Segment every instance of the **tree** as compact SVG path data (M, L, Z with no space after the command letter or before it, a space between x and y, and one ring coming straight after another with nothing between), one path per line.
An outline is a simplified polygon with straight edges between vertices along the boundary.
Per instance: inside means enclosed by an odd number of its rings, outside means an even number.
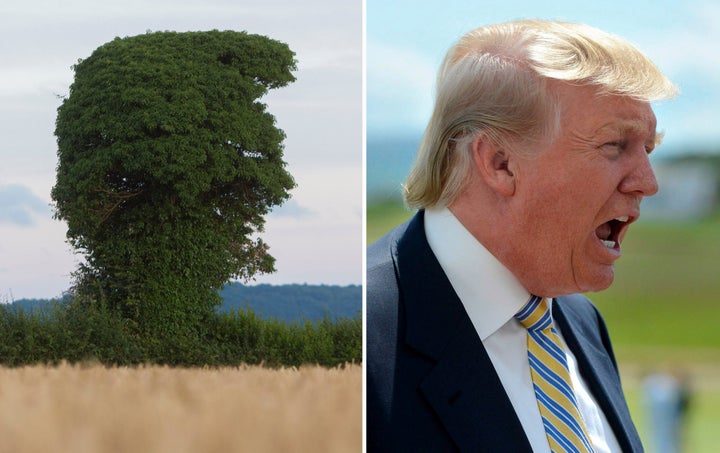
M292 72L297 68L293 52L283 43L262 36L233 31L185 32L160 32L112 40L73 66L75 77L69 93L58 109L55 133L58 145L57 181L52 191L56 218L68 222L67 241L86 258L75 273L75 293L118 310L140 330L171 336L198 329L220 300L217 291L231 278L251 279L256 274L274 271L274 260L257 234L263 231L265 214L288 198L295 181L285 168L282 143L285 137L260 99L271 89L281 87L295 80Z

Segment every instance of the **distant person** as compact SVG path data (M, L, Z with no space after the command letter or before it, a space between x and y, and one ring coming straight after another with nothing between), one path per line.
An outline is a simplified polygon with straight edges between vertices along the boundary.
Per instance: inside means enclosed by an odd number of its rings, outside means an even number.
M652 443L652 452L657 453L678 453L682 451L684 427L690 401L690 389L686 379L681 379L669 373L663 372L655 372L645 377L642 384L643 396L646 404L649 433Z
M466 34L449 51L439 73L434 110L405 187L406 204L419 210L415 217L369 247L367 258L367 444L369 452L437 452L441 451L534 452L562 451L639 452L643 448L625 401L605 323L592 303L579 293L606 289L614 280L614 263L621 255L621 243L630 225L639 218L641 200L659 190L648 156L661 141L650 102L675 96L677 89L642 53L620 38L581 24L541 21L518 21L479 28Z

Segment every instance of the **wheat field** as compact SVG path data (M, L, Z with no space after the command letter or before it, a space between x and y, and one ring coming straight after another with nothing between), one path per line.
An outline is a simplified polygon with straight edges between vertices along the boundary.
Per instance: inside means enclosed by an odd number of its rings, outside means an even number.
M164 367L108 368L98 365L73 366L65 364L53 367L0 368L0 453L48 452L98 453L109 452L194 452L357 452L362 450L362 371L358 364L336 369L316 367L276 370L259 367L208 369L175 369Z

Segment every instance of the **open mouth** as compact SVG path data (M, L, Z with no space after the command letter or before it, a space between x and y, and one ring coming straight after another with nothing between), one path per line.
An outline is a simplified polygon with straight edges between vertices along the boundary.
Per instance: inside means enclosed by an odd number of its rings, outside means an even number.
M603 244L606 247L610 249L619 249L622 234L629 224L630 216L620 216L601 225L597 228L595 232L597 236Z

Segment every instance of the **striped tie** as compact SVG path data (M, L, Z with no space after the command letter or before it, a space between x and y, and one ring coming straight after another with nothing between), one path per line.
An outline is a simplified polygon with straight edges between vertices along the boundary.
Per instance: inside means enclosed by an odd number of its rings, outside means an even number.
M594 452L578 410L575 396L569 376L565 354L552 321L546 300L536 296L531 296L530 300L515 316L528 331L528 356L533 384L537 401L550 447L553 452Z

